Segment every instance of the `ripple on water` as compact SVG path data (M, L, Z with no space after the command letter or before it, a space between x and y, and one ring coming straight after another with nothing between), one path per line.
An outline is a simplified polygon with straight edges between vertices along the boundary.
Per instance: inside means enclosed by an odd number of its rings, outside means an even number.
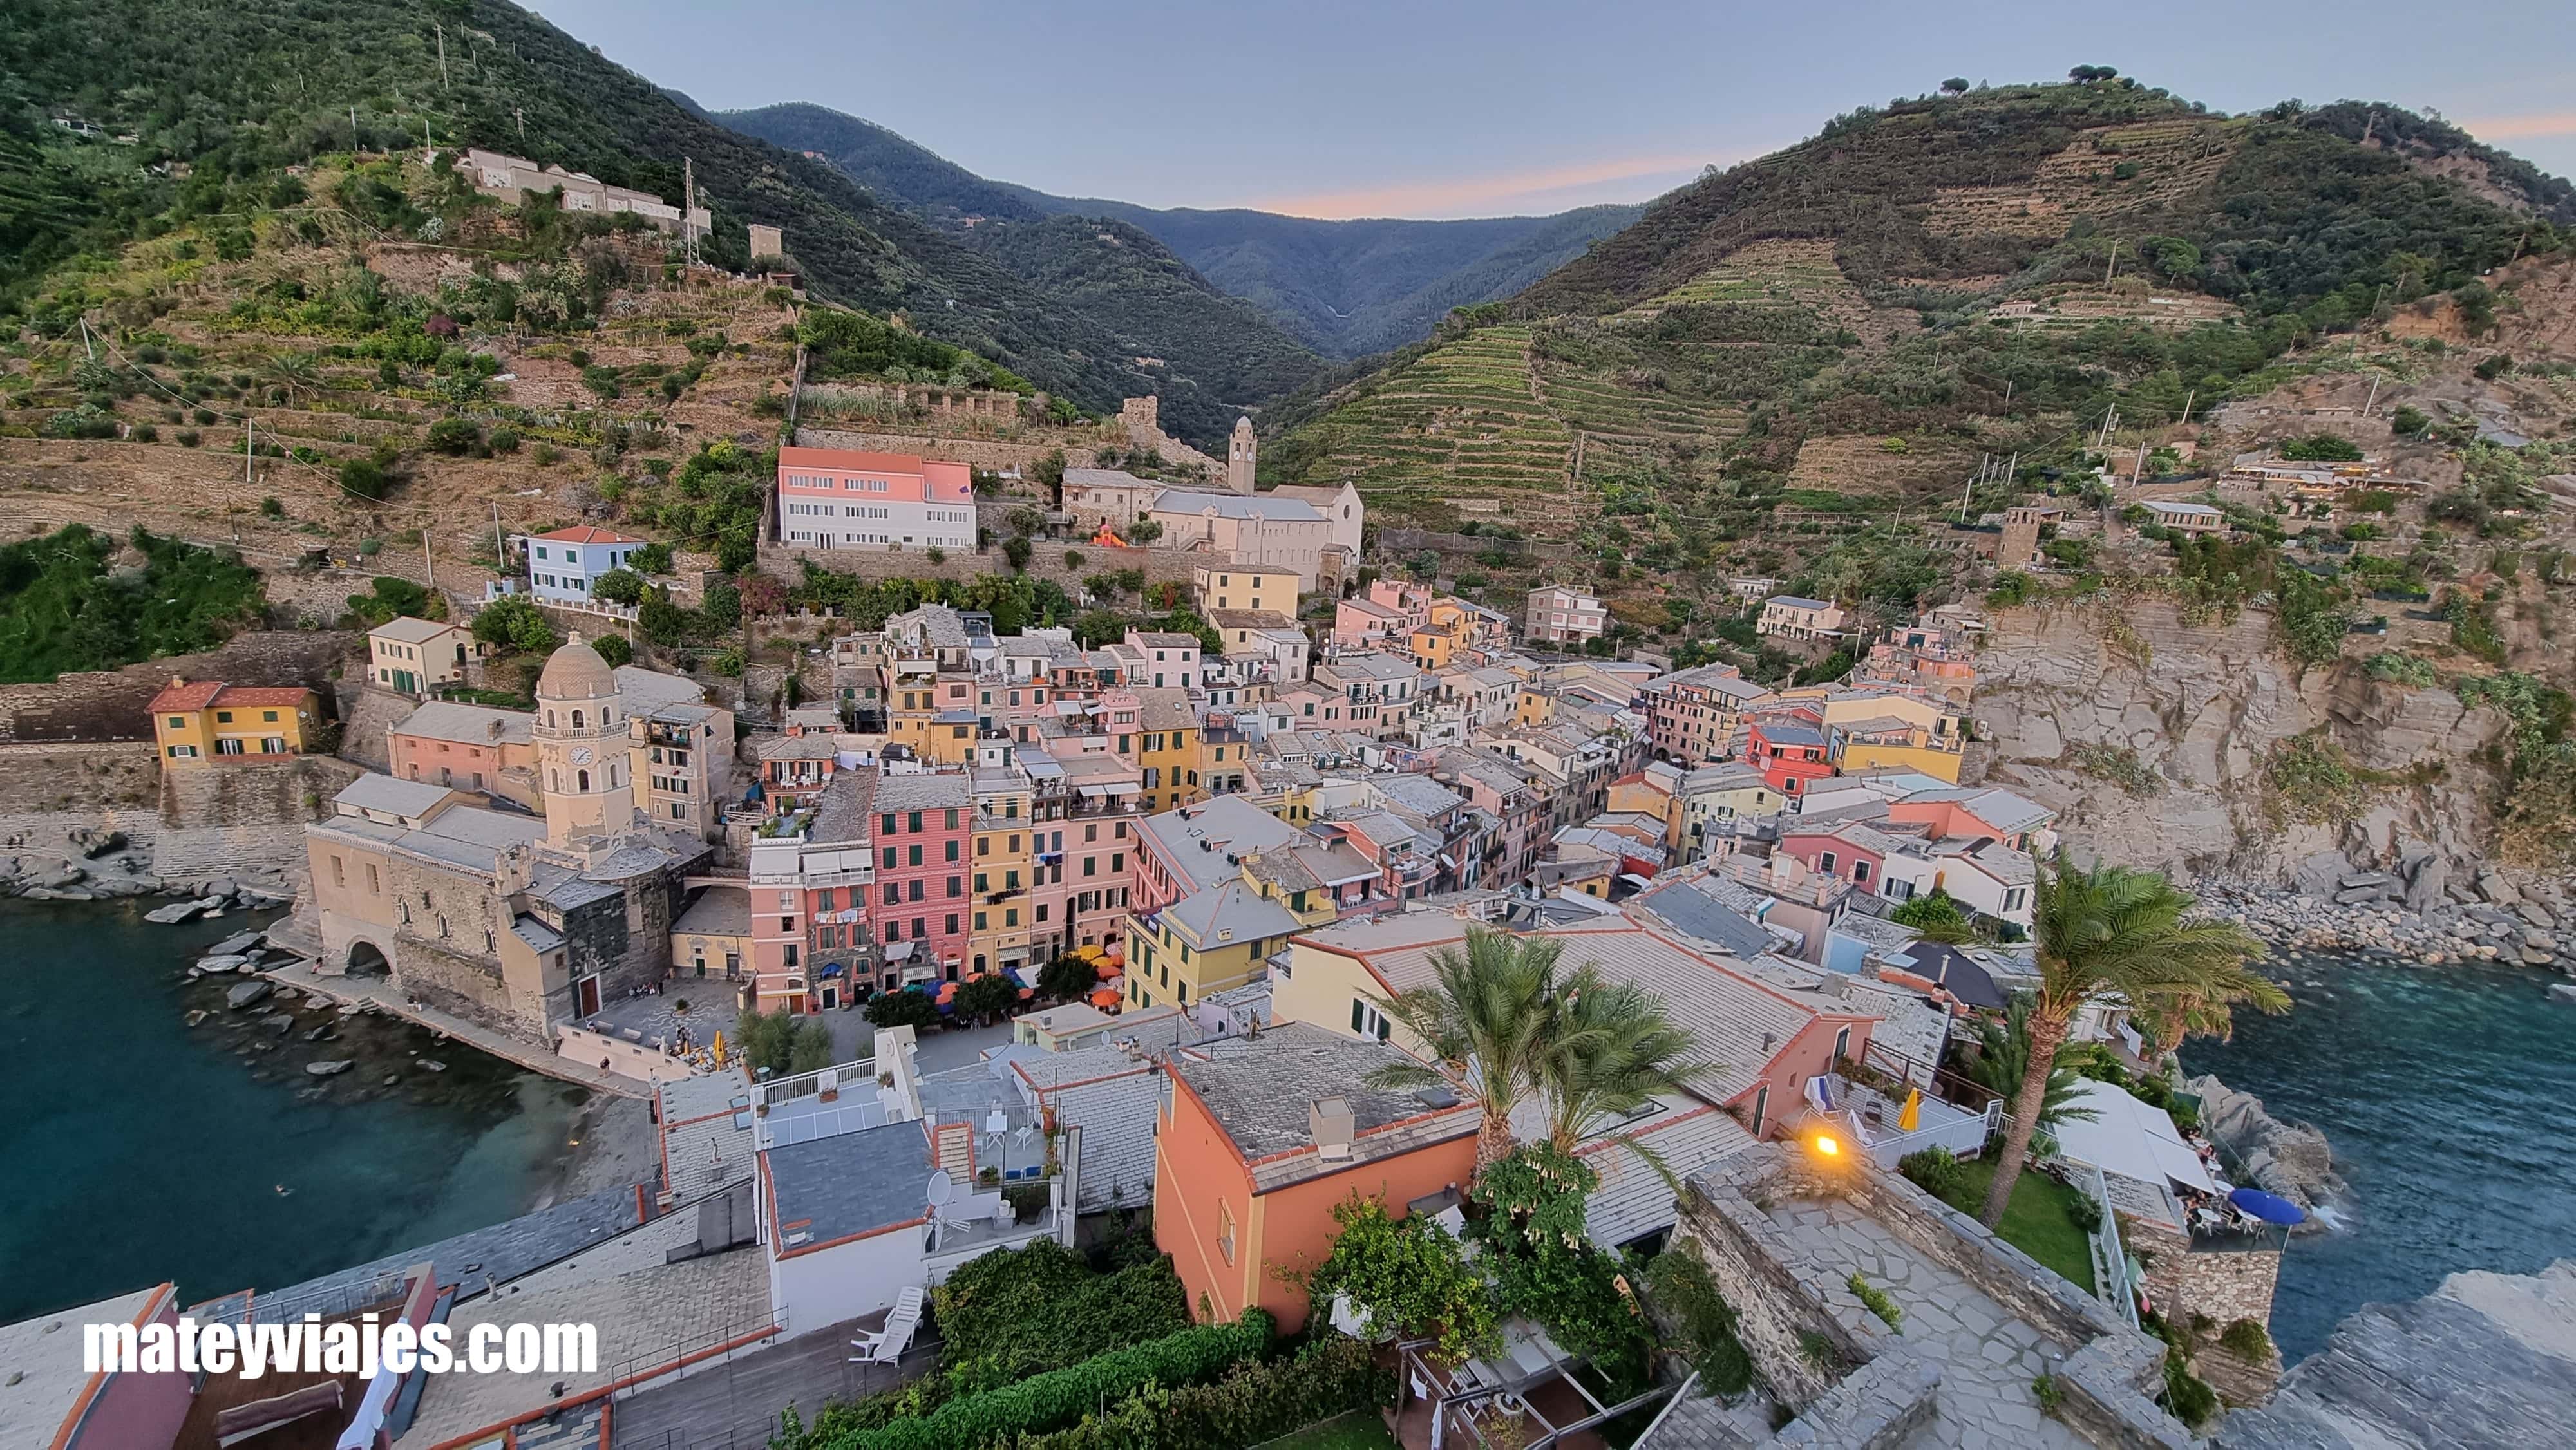
M2546 978L2530 972L2464 965L2395 972L2388 964L2311 957L2327 991L2305 996L2283 1017L2240 1016L2232 1043L2192 1042L2182 1052L2188 1072L2215 1072L2233 1087L2259 1095L2277 1118L2309 1121L2326 1133L2352 1195L2327 1216L2346 1231L2294 1238L2284 1264L2273 1320L2274 1337L2293 1360L2317 1349L2338 1320L2368 1303L2421 1297L2447 1274L2473 1268L2526 1274L2576 1250L2576 1155L2561 1150L2568 1107L2576 1101L2576 1009L2545 999Z

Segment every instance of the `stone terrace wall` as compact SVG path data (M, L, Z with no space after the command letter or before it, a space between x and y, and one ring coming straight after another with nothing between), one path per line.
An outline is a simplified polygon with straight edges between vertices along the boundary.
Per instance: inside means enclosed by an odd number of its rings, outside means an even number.
M52 682L0 685L0 741L111 741L151 739L148 702L175 676L263 686L308 685L330 696L332 671L346 658L363 647L364 635L339 631L258 631L239 634L212 652L167 657L107 671L69 673Z
M809 559L822 568L875 581L897 578L969 580L980 575L1007 573L1010 569L998 546L984 551L949 551L935 564L921 551L819 549L802 546L762 545L758 566L790 584L802 578L802 561ZM1079 542L1034 541L1029 572L1075 592L1082 576L1135 568L1144 570L1149 582L1187 582L1195 565L1211 561L1216 555L1180 550L1151 548L1110 548ZM1078 568L1067 567L1066 554L1078 554L1082 562Z

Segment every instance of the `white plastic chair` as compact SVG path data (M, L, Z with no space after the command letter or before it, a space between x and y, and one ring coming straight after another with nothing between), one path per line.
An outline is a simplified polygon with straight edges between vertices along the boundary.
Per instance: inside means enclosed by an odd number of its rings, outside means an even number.
M852 1340L850 1345L861 1352L849 1358L851 1363L890 1364L897 1363L917 1332L926 1304L924 1290L917 1286L909 1286L902 1290L895 1306L890 1310L883 1328Z

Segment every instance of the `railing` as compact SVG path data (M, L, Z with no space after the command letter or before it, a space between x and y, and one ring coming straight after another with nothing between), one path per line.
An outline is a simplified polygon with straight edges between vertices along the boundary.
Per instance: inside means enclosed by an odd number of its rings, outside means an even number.
M2089 1236L2093 1254L2097 1296L2112 1304L2132 1328L2139 1327L2135 1288L2118 1228L2118 1214L2110 1201L2107 1183L2100 1169L2090 1165L2068 1164L2075 1189L2093 1198L2099 1212L2099 1222Z

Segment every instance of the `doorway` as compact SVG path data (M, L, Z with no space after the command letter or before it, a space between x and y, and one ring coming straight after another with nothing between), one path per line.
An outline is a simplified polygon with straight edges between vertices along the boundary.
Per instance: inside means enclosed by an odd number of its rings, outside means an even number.
M595 974L577 978L576 985L577 1016L588 1018L596 1015L600 1011L601 1001L599 978Z

